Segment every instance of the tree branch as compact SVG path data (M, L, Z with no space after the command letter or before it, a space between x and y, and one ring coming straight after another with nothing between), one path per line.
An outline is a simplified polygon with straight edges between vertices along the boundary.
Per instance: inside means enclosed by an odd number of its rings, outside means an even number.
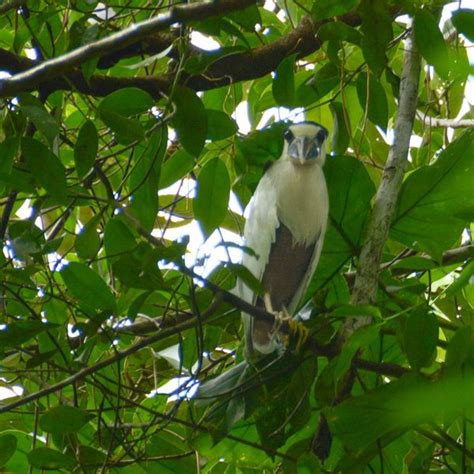
M470 128L474 127L474 119L447 119L432 117L423 114L419 114L420 119L422 120L425 125L434 128Z
M351 298L352 304L362 304L375 302L381 261L384 246L387 239L392 218L406 167L410 139L416 112L420 66L420 58L411 35L406 39L403 70L401 80L397 119L395 124L393 145L390 150L383 174L382 181L378 189L371 218L369 224L366 240L361 251L357 273ZM357 328L369 324L372 319L365 317L348 318L343 326L341 335L344 342Z
M222 0L218 2L212 1L208 2L173 6L168 12L133 25L125 30L112 34L105 38L85 45L65 54L41 63L31 69L7 79L0 80L0 97L13 96L23 91L35 88L41 83L51 78L60 76L72 70L88 60L125 47L147 37L152 34L162 31L175 23L183 24L193 21L201 21L210 17L245 8L255 4L257 0Z

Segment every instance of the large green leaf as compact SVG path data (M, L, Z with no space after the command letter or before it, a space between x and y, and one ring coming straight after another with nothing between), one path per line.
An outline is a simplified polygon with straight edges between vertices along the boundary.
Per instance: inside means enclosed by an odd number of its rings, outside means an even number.
M421 9L416 12L414 19L414 33L416 43L421 54L429 64L433 65L440 77L444 79L448 79L450 68L448 50L442 34L434 17L427 9Z
M229 174L227 168L222 160L218 158L214 158L208 161L199 174L197 182L197 190L196 197L193 202L194 214L199 223L204 234L208 236L221 224L225 217L227 212L227 206L229 202L230 186Z
M386 436L394 437L398 436L408 429L426 423L432 423L442 416L455 416L461 414L464 409L474 409L474 403L472 395L474 388L474 376L471 370L463 376L445 377L435 382L430 382L422 377L415 374L409 374L404 376L399 380L384 385L366 394L348 400L334 407L325 410L332 434L339 439L348 450L355 455L359 455L365 450Z
M41 321L23 321L19 320L8 324L0 330L0 347L15 347L33 338L42 332L47 331L55 327L54 324L39 322Z
M92 417L85 411L76 407L66 405L62 405L50 409L41 416L39 424L41 429L48 433L57 434L64 434L78 432Z
M193 169L195 162L192 155L183 149L181 149L172 154L163 164L161 170L159 184L159 189L166 188L185 176Z
M87 120L80 129L74 149L74 159L78 176L82 178L90 171L96 159L98 147L98 136L97 131L93 122L89 120Z
M325 0L316 0L313 2L312 15L315 21L321 20L332 17L343 15L356 8L355 7L359 4L360 0L334 0L329 2Z
M125 117L128 117L149 111L155 104L154 99L145 91L141 89L133 87L129 87L127 88L123 88L111 93L102 100L98 108L100 114L106 110Z
M474 166L472 160L474 152L474 130L469 130L447 147L440 155L433 165L422 167L410 174L403 184L399 197L395 217L392 224L391 237L407 245L422 248L437 257L458 239L466 222L474 220L474 195L472 191L472 184L474 180Z
M325 167L325 172L329 195L330 207L329 224L319 264L309 288L308 294L312 294L317 288L324 287L340 271L342 267L352 256L357 255L362 240L364 228L370 208L370 203L375 191L375 187L362 163L354 158L346 156L328 157Z
M66 285L71 293L79 302L83 306L88 309L94 309L108 311L114 311L116 307L116 303L115 298L108 286L98 274L84 264L76 262L71 262L61 270L61 275Z
M0 467L4 466L13 455L15 453L17 446L17 438L12 434L2 434L0 437Z
M34 467L40 469L54 470L59 469L64 469L71 470L75 463L74 458L59 451L45 447L38 447L30 451L27 456L30 464Z
M387 1L383 0L362 0L359 10L362 17L362 23L361 28L363 35L361 45L364 57L369 67L376 77L380 77L386 65L387 61L386 53L388 44L391 40L393 35L392 30L392 19L388 9Z
M388 119L388 105L385 91L379 80L373 74L360 73L357 80L357 93L361 107L365 109L367 106L367 115L370 121L376 125L380 126L385 131L387 127Z
M472 42L474 39L474 10L462 9L453 12L451 20L453 24L459 33L461 33L468 39Z
M428 311L419 309L411 312L408 317L404 326L403 337L405 349L409 362L413 368L418 369L429 366L433 359L438 341L439 324L435 315Z
M272 90L276 103L281 106L292 107L295 101L295 86L294 71L295 55L292 55L285 58L278 66L275 72L275 76L272 83Z
M167 129L163 127L153 133L145 143L140 145L139 149L141 153L137 162L129 178L129 187L132 194L132 202L130 208L145 229L152 231L158 211L158 185L162 159L166 150L167 142Z
M173 101L176 107L176 111L172 122L177 131L178 137L183 147L193 156L198 156L203 148L207 134L208 125L207 124L207 115L203 103L196 93L187 87L177 86L174 91L173 97Z
M61 198L65 197L67 193L65 169L61 162L47 147L37 140L27 137L23 137L21 141L21 147L27 163L31 172L40 185L44 187L52 196Z
M221 224L226 215L230 191L230 181L227 169L223 161L218 158L213 158L205 165L198 176L196 197L193 202L193 207L196 219L198 220L204 234L208 236Z

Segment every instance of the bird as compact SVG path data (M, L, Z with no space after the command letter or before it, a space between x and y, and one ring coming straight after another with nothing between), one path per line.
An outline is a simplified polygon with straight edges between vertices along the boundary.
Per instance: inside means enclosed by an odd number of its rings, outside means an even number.
M242 281L238 282L238 293L243 300L275 314L277 321L293 316L308 287L319 260L326 230L329 210L329 199L323 168L326 157L325 145L329 131L323 126L314 122L306 121L287 125L285 129L283 150L280 158L273 162L263 175L246 210L247 218L244 229L244 245L253 251L243 253L242 263L263 286L264 296L259 296ZM284 346L276 326L242 313L245 338L245 355L247 359L270 353Z

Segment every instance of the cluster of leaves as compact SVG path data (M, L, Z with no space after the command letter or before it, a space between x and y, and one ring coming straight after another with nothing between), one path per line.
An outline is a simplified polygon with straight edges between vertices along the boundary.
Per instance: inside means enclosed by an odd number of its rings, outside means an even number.
M472 472L474 467L473 384L473 325L474 307L472 246L465 245L473 216L474 132L431 127L439 117L454 123L462 107L469 67L465 41L474 39L474 11L457 10L442 32L437 24L445 2L362 0L277 0L269 10L246 1L210 2L214 15L187 23L185 14L176 25L73 66L64 63L63 76L25 82L24 89L9 97L7 79L0 83L2 100L0 142L0 234L4 251L0 256L0 382L11 394L0 405L0 468L10 472L44 469L81 472L270 472L279 466L285 472ZM330 195L330 222L320 263L307 295L315 306L313 342L324 346L332 341L346 316L366 314L375 323L354 333L339 353L328 358L310 351L261 360L253 367L243 361L238 302L216 296L215 287L231 291L237 277L249 279L237 262L220 264L202 284L184 264L188 240L170 240L169 233L197 220L205 237L225 229L240 235L244 218L228 208L231 189L243 207L248 203L267 161L279 158L284 123L271 119L261 127L265 112L276 107L304 108L306 118L333 130L325 172ZM0 69L15 75L41 61L64 57L69 52L172 9L173 2L116 1L111 9L96 1L56 2L29 0L18 9L16 3L0 5ZM420 76L419 112L413 131L420 143L410 149L407 176L403 184L385 251L376 304L356 307L349 305L354 272L389 148L386 139L396 116L407 24L398 15L413 17L414 40L427 65ZM322 413L335 439L330 455L323 467L310 447ZM352 397L340 403L338 397L351 365L358 369ZM236 107L245 102L252 133L240 135L235 119ZM190 41L199 32L220 43L214 52L201 51ZM172 398L162 387L172 381ZM200 4L180 5L184 12Z

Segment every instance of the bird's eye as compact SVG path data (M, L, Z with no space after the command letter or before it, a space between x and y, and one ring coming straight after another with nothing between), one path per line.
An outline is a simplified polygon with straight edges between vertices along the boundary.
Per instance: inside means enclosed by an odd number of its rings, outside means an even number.
M320 143L324 142L327 138L328 136L328 132L327 130L322 128L322 129L319 130L316 137L317 139Z
M292 131L289 129L287 129L284 133L284 137L287 142L289 142L293 140L294 139L294 135Z

